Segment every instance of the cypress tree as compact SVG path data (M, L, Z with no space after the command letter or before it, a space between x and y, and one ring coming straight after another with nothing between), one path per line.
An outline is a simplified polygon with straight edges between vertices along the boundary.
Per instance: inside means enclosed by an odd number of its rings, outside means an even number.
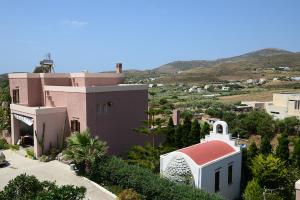
M272 151L272 147L270 143L270 137L268 135L264 135L266 136L263 136L261 142L260 151L263 155L267 155L271 153Z
M258 149L255 142L252 142L249 147L247 152L249 160L251 160L259 153L258 150Z
M180 124L179 123L175 131L174 140L175 147L179 148L183 147L182 139L183 137L183 126Z
M201 130L200 125L197 119L195 119L192 123L191 127L191 131L190 136L191 140L190 144L195 144L200 142L200 138Z
M300 136L298 136L298 138L295 144L293 154L293 159L295 162L296 166L300 169Z
M206 122L205 121L201 130L201 138L205 138L205 135L208 135L210 132L210 125Z
M172 117L170 117L168 123L166 131L166 143L172 146L176 145L174 144L175 136L175 130Z
M282 159L280 160L288 161L289 157L289 145L288 147L289 143L288 136L286 133L285 133L281 134L281 135L278 140L279 143L277 148L276 149L276 156L280 158Z
M191 125L191 118L188 116L187 116L184 118L184 122L182 126L182 136L181 141L182 139L182 145L184 146L188 146L190 145L190 141Z

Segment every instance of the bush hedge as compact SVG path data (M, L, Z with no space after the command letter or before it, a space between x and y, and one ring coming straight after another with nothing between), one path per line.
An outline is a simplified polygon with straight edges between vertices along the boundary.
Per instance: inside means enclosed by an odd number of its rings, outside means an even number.
M99 159L93 164L90 176L88 177L92 180L100 184L105 185L117 185L125 189L133 189L144 197L148 200L191 200L195 199L208 200L218 200L222 199L218 196L213 194L209 194L202 191L191 186L185 185L180 185L176 184L164 179L148 170L134 165L130 165L121 159L116 157L108 157Z

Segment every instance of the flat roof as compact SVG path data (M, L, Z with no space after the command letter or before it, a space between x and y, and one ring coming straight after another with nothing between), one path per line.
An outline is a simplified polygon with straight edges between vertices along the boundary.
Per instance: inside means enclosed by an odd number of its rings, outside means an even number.
M148 90L148 85L144 84L117 84L119 85L105 86L90 86L84 87L64 86L44 86L44 90L47 91L65 92L78 93L90 93L107 92L122 91L141 90Z
M8 74L8 78L87 78L114 77L124 77L124 74L120 73L87 73L82 72L78 73L10 73Z

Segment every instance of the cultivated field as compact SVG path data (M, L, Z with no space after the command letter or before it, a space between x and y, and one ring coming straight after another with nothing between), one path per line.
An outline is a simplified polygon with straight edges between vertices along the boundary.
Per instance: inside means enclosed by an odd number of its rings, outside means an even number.
M296 92L300 93L300 90L298 89L283 89L285 90L280 90L259 91L251 92L249 94L235 95L231 96L227 96L219 97L219 101L223 103L229 104L234 103L241 101L272 101L272 97L273 93L280 92Z

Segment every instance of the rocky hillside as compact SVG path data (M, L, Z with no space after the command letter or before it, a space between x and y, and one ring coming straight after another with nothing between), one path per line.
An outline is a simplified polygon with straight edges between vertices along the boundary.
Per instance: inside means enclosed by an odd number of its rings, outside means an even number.
M300 75L300 53L292 52L280 49L269 48L256 51L233 57L214 60L209 61L205 60L181 61L177 61L165 64L153 70L157 72L170 74L164 79L167 82L191 80L189 81L202 81L237 80L252 78L259 78L263 76L276 76L276 72L271 71L267 69L287 66L291 68L290 75Z

